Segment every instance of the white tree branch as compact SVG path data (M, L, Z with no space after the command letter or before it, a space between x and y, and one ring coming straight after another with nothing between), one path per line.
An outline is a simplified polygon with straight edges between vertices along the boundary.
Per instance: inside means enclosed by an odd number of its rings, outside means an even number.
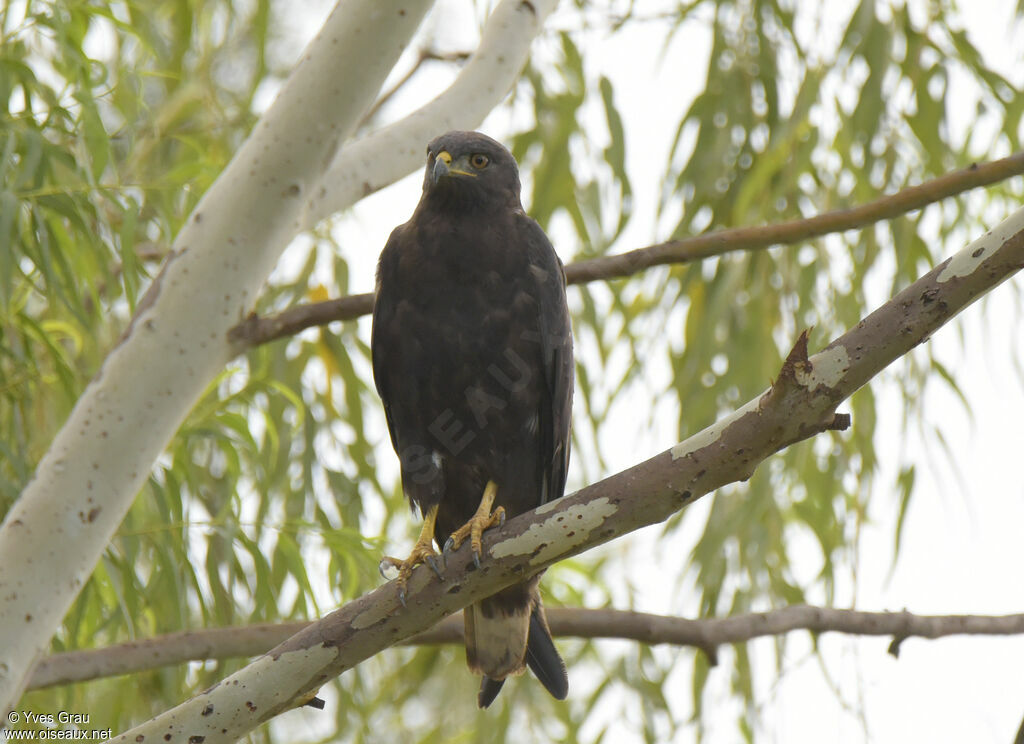
M503 0L494 10L486 23L478 49L473 53L451 86L437 97L406 117L345 146L340 150L309 203L303 227L311 228L319 221L421 167L426 143L449 129L474 129L505 96L519 76L528 56L531 43L540 30L545 19L557 4L557 0Z
M351 132L427 11L430 0L341 0L309 47L274 103L219 178L202 199L175 240L170 257L138 307L128 331L87 388L0 529L0 713L9 710L19 698L31 664L43 650L122 519L155 460L209 382L237 352L226 332L251 310L258 291L287 243L300 229L303 206L341 140Z
M1024 635L1024 614L995 616L975 615L919 615L908 612L874 612L811 606L793 606L770 611L719 618L692 619L613 609L548 608L546 614L553 636L595 639L627 639L650 645L665 644L699 647L714 660L716 647L801 630L817 633L834 632L865 636L893 636L889 651L894 654L902 640L912 637L935 639L955 635ZM59 653L43 659L34 671L28 686L33 689L140 672L191 661L251 657L263 654L310 625L308 621L187 631L95 649ZM428 630L404 640L401 645L463 644L463 621L460 613L448 616Z
M414 571L408 582L407 608L401 605L394 581L355 600L308 627L214 687L123 735L119 740L183 742L200 738L207 744L237 739L263 722L305 700L326 681L388 647L429 628L446 616L558 561L650 524L660 522L704 495L728 483L748 479L760 462L788 445L827 430L848 427L850 417L835 414L836 406L889 364L925 340L962 309L1024 267L1024 207L894 297L813 357L808 357L806 332L796 343L771 387L739 410L678 445L623 472L515 518L487 534L483 543L487 561L476 570L467 544L451 556L442 580L424 565Z

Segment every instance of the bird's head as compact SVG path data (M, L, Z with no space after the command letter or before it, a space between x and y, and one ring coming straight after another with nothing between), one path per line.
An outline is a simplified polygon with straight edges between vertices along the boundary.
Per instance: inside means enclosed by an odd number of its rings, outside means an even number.
M425 199L438 206L474 211L502 208L520 208L520 184L517 165L511 153L501 144L488 136L476 132L452 131L435 138L427 147L427 162L423 189Z

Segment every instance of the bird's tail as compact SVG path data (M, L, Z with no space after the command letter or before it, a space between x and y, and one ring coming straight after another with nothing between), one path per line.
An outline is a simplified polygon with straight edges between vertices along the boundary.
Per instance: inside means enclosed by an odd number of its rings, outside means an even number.
M566 668L553 643L534 580L525 584L513 586L466 609L464 613L465 635L468 663L472 671L484 675L477 701L481 708L488 707L498 694L506 677L521 673L527 665L552 695L559 700L566 698L568 687Z

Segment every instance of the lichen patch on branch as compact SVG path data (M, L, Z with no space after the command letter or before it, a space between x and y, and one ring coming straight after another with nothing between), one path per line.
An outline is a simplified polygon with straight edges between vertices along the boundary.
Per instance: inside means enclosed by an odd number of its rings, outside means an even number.
M539 515L546 513L554 509L558 506L557 500L553 500L545 503L535 509L535 512Z
M520 535L503 540L492 546L489 551L492 557L499 558L516 555L529 555L531 563L543 562L561 554L573 546L585 543L591 532L601 526L607 519L618 511L618 505L613 503L606 497L602 497L585 504L574 505L562 513L553 516L538 524L534 524L525 532Z
M998 246L993 246L993 233L990 231L964 249L959 251L952 257L947 265L939 275L937 279L940 284L954 278L969 276L987 259L992 255Z
M673 462L714 443L728 427L748 413L758 410L760 402L760 395L731 414L717 421L713 424L671 448L670 452Z
M984 262L995 255L1010 239L1024 230L1024 214L1020 210L995 228L987 232L964 248L953 255L949 262L939 275L936 281L943 283L953 278L969 276Z
M817 354L810 358L808 365L799 365L794 368L794 373L796 381L810 392L814 391L821 385L831 388L835 387L849 368L850 364L849 355L844 345L836 345Z

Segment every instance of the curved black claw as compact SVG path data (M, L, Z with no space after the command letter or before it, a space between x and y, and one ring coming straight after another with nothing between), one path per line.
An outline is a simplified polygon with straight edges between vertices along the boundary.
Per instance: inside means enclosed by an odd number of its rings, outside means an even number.
M425 556L425 561L434 572L439 579L443 578L441 565L438 560L438 556L435 555Z
M498 517L499 521L498 526L499 528L503 526L506 520L506 513L504 507L499 507L498 512Z
M455 545L454 537L449 537L445 543L442 549L442 554L446 556L454 549Z
M398 598L403 607L403 608L407 607L406 600L406 588L404 584L399 586L398 593Z
M473 561L475 565L476 569L480 570L481 566L480 555L478 551L474 550L473 553Z

